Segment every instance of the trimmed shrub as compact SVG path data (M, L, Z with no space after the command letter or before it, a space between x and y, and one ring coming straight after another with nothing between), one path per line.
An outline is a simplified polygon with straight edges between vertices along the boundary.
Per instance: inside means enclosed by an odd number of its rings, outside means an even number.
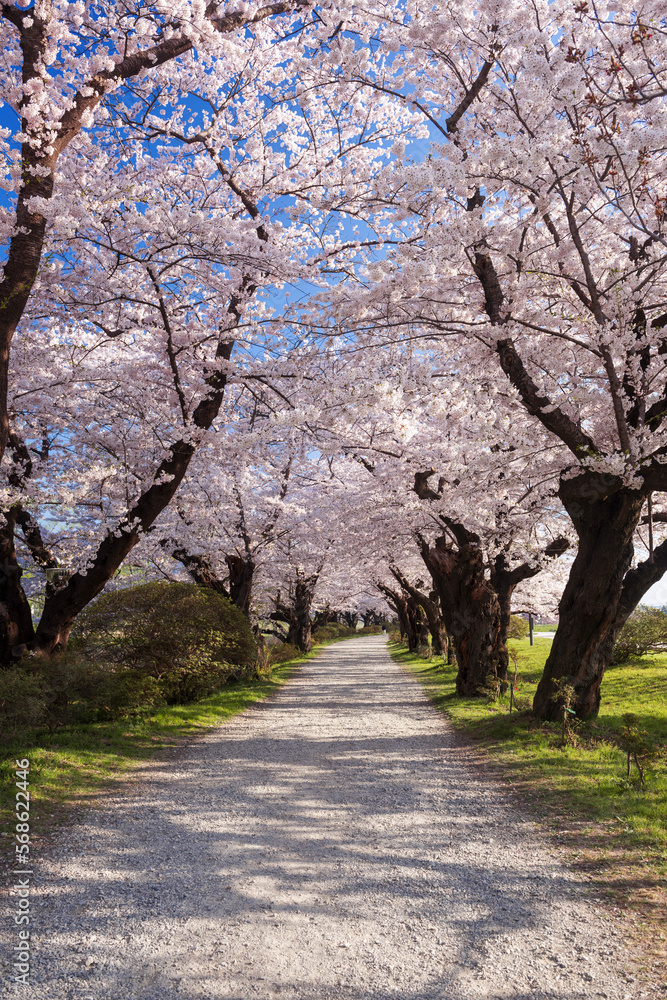
M156 582L103 594L79 616L72 631L72 649L89 660L101 661L134 673L134 680L128 673L125 677L126 688L139 684L139 677L150 677L157 681L159 692L168 704L186 703L206 696L230 680L250 676L255 668L256 645L247 619L233 604L212 590L189 584Z
M46 659L26 660L20 664L0 671L0 730L7 739L22 731L46 727L53 732L62 725L106 721L118 718L137 717L165 703L157 679L137 671L91 663L68 654Z
M303 655L297 647L290 643L279 643L271 647L271 663L281 663L296 659Z
M11 738L17 733L26 729L44 726L47 714L41 679L20 666L13 666L0 670L0 731L5 739Z
M507 635L508 639L518 640L526 638L529 634L529 623L524 619L517 615L511 615Z
M340 637L341 633L339 626L328 624L330 625L322 626L314 631L312 635L313 641L317 643L331 641Z
M641 656L651 651L663 651L667 646L667 612L666 608L638 607L629 617L622 629L614 647L612 661L619 664L630 658Z

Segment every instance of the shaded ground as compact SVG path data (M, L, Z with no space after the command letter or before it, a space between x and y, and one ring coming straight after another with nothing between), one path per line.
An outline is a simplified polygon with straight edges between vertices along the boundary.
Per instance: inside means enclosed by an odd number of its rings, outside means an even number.
M626 965L619 931L576 880L540 842L536 827L519 815L496 785L474 766L474 759L427 701L420 686L389 659L380 636L353 640L330 647L272 700L261 704L178 752L171 763L152 766L139 786L110 798L107 808L89 814L80 829L66 831L49 857L41 860L32 897L34 958L29 986L8 984L8 951L3 952L4 996L44 1000L119 998L134 1000L282 998L286 1000L480 998L526 1000L534 998L635 1000L662 995L636 983Z

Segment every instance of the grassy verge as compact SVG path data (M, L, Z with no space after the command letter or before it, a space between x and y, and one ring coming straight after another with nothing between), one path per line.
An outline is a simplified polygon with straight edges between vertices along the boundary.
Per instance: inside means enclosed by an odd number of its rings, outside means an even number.
M455 727L473 741L486 763L500 774L538 819L547 825L565 851L568 861L591 878L597 891L629 914L627 919L636 921L637 939L643 942L643 960L653 976L658 975L667 980L667 883L667 657L664 653L610 668L603 680L601 710L596 720L575 724L570 743L561 748L560 725L538 721L526 710L509 714L508 696L495 703L455 696L455 667L435 666L397 644L389 644L392 656L422 682L430 698L449 718ZM634 713L643 729L663 748L659 759L645 768L646 788L642 788L634 763L630 780L626 775L626 757L619 745L625 713ZM530 704L551 644L549 640L537 638L532 648L526 639L511 643L518 655L519 695L524 704Z
M318 655L316 648L313 653L274 667L271 678L230 684L202 701L153 711L142 718L63 727L50 734L47 730L27 730L15 739L0 746L0 834L13 848L15 789L14 780L15 758L30 759L30 815L31 839L37 843L58 826L72 819L81 808L91 804L115 781L128 777L145 762L162 757L172 748L241 712L254 703L270 696L293 674L299 663Z

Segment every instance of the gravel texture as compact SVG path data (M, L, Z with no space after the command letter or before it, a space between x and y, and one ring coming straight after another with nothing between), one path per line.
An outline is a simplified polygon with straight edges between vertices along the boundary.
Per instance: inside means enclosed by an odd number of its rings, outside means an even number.
M400 1000L541 998L633 1000L657 996L626 972L621 933L609 916L597 910L588 892L545 846L537 827L519 814L507 794L483 773L417 684L388 658L383 637L366 637L332 645L276 695L177 752L169 763L155 764L129 791L118 792L74 830L66 830L39 864L32 896L34 957L29 985L8 983L6 951L2 996L30 1000L134 1000L283 998L287 1000Z

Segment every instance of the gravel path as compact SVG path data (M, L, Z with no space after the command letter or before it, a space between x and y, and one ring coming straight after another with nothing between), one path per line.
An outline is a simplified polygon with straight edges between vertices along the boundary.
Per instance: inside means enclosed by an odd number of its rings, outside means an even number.
M658 997L626 976L620 933L592 904L577 881L540 842L538 829L519 815L505 793L483 775L424 696L421 687L389 659L380 636L334 644L267 703L258 705L178 752L169 764L155 764L140 782L87 815L83 825L62 834L57 847L41 860L32 898L34 958L29 986L4 982L0 996L33 1000L208 1000L282 997L286 1000L478 1000L512 1000Z

